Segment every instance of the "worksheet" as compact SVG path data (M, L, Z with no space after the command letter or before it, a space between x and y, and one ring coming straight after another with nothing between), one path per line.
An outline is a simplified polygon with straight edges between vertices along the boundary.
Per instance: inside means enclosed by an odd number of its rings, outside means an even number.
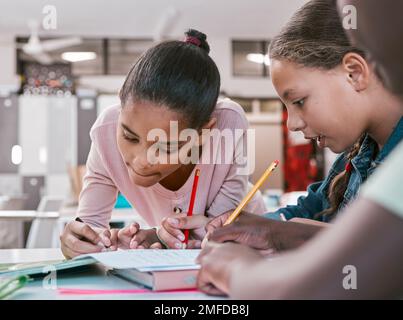
M168 249L164 250L152 249L141 249L139 250L122 250L83 255L76 258L74 260L86 259L90 257L96 260L106 266L115 269L129 269L134 268L142 272L151 271L185 270L199 269L199 265L197 265L195 261L201 250L193 250L189 249L185 250L172 250Z

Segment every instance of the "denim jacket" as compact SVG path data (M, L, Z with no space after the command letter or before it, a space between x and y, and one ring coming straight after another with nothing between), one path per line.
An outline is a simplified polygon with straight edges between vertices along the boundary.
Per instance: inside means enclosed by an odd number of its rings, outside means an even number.
M382 149L374 159L376 148L376 143L368 134L364 139L363 143L358 154L351 160L352 169L347 188L344 194L344 199L338 208L338 212L358 196L360 187L373 172L385 159L390 153L403 139L403 116ZM280 209L273 213L267 213L263 216L267 218L278 220L280 219L280 213L284 214L287 220L296 217L311 219L315 219L315 215L330 207L328 199L328 192L333 178L341 172L345 170L347 151L338 156L331 168L327 177L323 181L311 184L308 188L308 192L307 196L301 196L298 200L298 204L285 207ZM328 218L321 216L318 220L328 222Z

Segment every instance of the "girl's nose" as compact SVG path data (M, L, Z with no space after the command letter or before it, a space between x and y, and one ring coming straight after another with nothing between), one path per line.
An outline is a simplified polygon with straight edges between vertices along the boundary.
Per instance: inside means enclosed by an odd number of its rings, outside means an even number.
M297 112L288 112L287 126L290 131L302 131L306 126L306 124L303 119L299 116Z
M147 156L147 152L142 152L141 154L134 158L133 163L136 168L144 170L150 169L152 166L152 164L148 161Z

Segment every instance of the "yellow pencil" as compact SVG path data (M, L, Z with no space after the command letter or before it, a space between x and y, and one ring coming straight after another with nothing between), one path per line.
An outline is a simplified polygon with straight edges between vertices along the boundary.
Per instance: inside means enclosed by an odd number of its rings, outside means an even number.
M271 164L261 177L250 191L234 211L228 218L224 224L224 226L229 224L233 222L240 214L244 208L252 198L261 186L276 167L277 167L279 163L278 159Z

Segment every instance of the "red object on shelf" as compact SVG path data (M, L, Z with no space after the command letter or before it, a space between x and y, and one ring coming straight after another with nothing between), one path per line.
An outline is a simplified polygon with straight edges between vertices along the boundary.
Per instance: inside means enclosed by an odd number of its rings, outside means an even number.
M306 141L306 143L296 144L291 141L290 137L290 133L287 127L287 111L284 109L283 116L283 124L284 146L284 157L285 161L283 166L285 183L285 192L300 191L304 191L307 189L308 185L316 181L318 176L318 166L315 157L315 149L312 142Z

